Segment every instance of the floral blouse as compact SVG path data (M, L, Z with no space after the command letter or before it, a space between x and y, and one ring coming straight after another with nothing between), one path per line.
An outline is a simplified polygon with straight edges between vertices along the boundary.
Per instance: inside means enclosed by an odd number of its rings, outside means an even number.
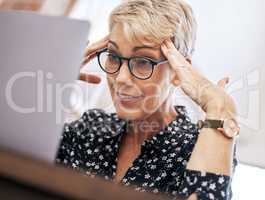
M122 185L133 187L136 191L146 191L154 193L163 193L173 198L176 197L187 197L196 192L198 200L229 200L232 198L231 183L232 177L221 174L217 174L203 171L190 170L186 168L188 162L199 134L199 130L196 124L192 123L184 106L174 106L178 114L176 118L162 130L146 141L141 146L141 153L126 173L121 182ZM69 124L65 124L60 146L58 152L56 163L65 165L76 170L80 170L93 177L97 175L111 181L115 176L116 172L118 152L121 144L122 137L126 130L127 120L119 119L116 113L107 113L100 109L90 109L84 113L80 119ZM234 155L233 170L238 163Z

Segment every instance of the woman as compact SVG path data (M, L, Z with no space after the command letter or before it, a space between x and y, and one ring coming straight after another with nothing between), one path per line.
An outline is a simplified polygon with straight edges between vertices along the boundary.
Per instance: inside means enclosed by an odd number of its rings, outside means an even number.
M233 100L224 90L227 78L220 80L216 86L192 67L192 57L196 35L196 23L191 8L181 0L131 0L125 1L111 12L109 27L109 35L100 41L88 47L84 64L97 57L100 68L107 73L108 84L117 113L107 113L100 109L91 109L84 113L81 119L66 125L56 161L78 170L83 170L90 176L98 175L117 183L124 185L129 185L140 191L148 191L156 193L164 193L170 196L180 196L192 199L231 199L231 180L236 161L233 155L235 138L222 128L213 128L201 127L191 122L184 106L174 106L174 87L179 87L204 110L207 119L236 119L236 109ZM92 83L99 83L100 79L91 75L81 74L80 79Z

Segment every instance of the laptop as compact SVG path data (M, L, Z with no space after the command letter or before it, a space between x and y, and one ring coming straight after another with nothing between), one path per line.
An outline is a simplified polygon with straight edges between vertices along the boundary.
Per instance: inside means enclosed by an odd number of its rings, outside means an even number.
M79 75L79 71L87 41L90 26L89 22L61 17L44 16L34 13L28 12L0 11L0 22L1 26L0 33L0 137L0 148L8 149L32 156L50 162L54 162L61 135L64 122L64 115L71 104L70 100L70 96L75 88L74 82Z

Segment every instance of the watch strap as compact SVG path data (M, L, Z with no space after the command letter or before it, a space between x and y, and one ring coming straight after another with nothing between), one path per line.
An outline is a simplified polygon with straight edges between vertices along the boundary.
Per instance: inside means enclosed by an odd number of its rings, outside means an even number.
M205 121L199 120L197 124L199 128L199 129L204 128L212 128L216 129L219 128L223 128L224 120L207 119L206 119L204 120Z

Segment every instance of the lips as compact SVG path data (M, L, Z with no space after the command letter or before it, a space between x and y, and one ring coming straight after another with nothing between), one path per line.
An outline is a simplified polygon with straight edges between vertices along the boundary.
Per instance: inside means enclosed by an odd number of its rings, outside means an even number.
M140 95L138 96L129 94L121 93L117 93L117 97L122 101L136 101L142 98L144 96Z
M123 93L118 93L118 96L121 98L136 98L143 97L141 95L139 96L132 95Z

